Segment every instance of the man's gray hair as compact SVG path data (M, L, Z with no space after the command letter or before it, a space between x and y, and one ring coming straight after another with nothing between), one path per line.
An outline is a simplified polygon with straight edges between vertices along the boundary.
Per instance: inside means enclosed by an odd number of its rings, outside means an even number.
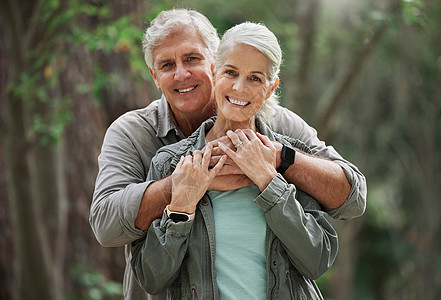
M152 52L167 36L174 34L178 34L183 30L189 27L194 29L199 33L213 58L216 57L217 50L219 43L219 38L217 31L208 19L203 15L197 11L185 9L171 9L173 10L162 11L156 18L151 21L150 25L146 30L142 42L144 57L149 68L153 69L153 59Z
M225 32L221 40L216 58L214 72L223 64L224 58L228 51L230 49L236 44L243 44L251 46L258 50L267 57L269 64L268 76L271 86L275 83L278 77L282 60L282 52L277 38L265 25L249 22L246 22L236 25ZM275 113L275 108L278 104L278 95L274 92L263 104L261 109L258 114L262 120L266 121Z

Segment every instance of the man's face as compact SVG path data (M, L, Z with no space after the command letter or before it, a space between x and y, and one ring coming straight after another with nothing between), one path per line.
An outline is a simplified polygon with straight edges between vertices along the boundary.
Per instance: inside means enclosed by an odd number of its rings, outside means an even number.
M158 89L162 91L171 107L174 114L183 116L202 111L212 99L212 92L213 88L212 79L212 67L214 60L199 33L191 28L187 28L175 35L171 35L165 38L163 42L153 50L153 68L150 72Z

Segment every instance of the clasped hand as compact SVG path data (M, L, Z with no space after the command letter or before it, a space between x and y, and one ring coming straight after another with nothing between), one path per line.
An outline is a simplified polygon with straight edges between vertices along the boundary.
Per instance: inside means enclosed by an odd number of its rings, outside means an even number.
M172 180L172 199L170 205L170 210L181 212L185 212L190 214L194 212L197 204L207 190L209 186L226 161L227 157L224 154L212 168L210 168L210 161L212 150L212 145L209 143L205 148L204 154L199 150L194 151L193 155L183 156L180 160L171 176Z
M253 184L257 185L262 192L277 174L276 167L276 149L272 142L265 136L248 129L242 130L239 129L234 132L228 131L227 136L211 142L201 151L197 150L191 155L182 157L172 175L172 200L170 205L172 210L189 213L194 213L197 204L207 190L210 189L229 190ZM243 143L236 149L234 146L239 140Z
M226 132L233 146L233 148L221 141L218 141L218 146L240 169L255 184L256 184L262 192L277 174L276 167L276 149L275 147L268 137L249 129L239 129L234 132L230 131ZM238 145L237 148L233 145ZM231 149L236 148L235 151Z

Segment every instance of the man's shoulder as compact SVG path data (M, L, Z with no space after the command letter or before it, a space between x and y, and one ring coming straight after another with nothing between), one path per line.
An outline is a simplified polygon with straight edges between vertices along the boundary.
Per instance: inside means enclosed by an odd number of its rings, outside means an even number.
M276 132L281 133L285 135L291 135L293 131L303 128L305 125L305 121L298 115L292 111L284 107L277 105L275 109L275 114L266 122L272 130Z
M158 107L159 107L160 99L152 101L147 107L136 109L126 112L117 118L114 122L115 124L130 122L128 123L139 122L152 122L152 121L156 122L159 116Z

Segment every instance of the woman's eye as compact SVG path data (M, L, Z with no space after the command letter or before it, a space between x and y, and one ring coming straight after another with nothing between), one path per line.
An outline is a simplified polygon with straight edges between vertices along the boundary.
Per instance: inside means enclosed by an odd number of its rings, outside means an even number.
M193 63L198 63L202 60L204 59L200 57L195 57L193 56L191 57L186 58L186 62Z
M232 70L227 70L226 69L225 74L233 76L235 75L235 72Z
M252 76L251 79L252 81L261 82L263 81L258 77L256 76Z

